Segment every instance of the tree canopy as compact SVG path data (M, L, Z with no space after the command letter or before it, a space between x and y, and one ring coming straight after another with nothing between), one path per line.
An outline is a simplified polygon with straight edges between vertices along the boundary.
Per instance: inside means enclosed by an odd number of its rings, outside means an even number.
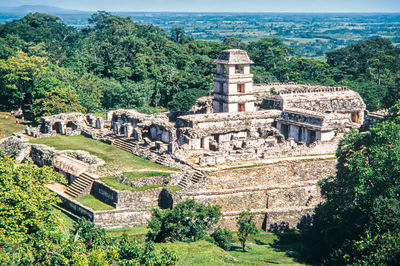
M220 210L221 206L214 206L197 203L192 198L183 202L178 203L174 208L165 210L153 209L151 218L148 225L149 229L150 229L147 235L147 239L155 242L176 241L185 241L183 240L195 241L203 238L209 229L218 222L221 214Z
M360 93L370 110L387 108L394 104L399 97L400 73L400 48L396 47L387 39L377 38L359 42L328 53L326 62L318 59L294 56L294 50L278 38L265 38L245 44L240 38L226 38L223 43L196 40L189 36L181 28L175 28L168 32L156 26L139 24L128 17L121 17L104 12L96 12L89 20L89 26L79 30L68 26L58 17L37 13L29 14L23 18L0 25L0 39L1 103L10 106L26 105L27 110L34 101L55 88L43 85L49 77L57 78L65 88L72 88L79 97L80 105L85 107L89 112L96 112L119 108L133 108L151 113L161 110L188 110L198 97L210 95L213 85L214 61L222 49L235 48L247 50L250 57L255 63L252 67L255 82L292 82L328 85L348 86Z
M339 145L337 153L338 161L336 175L324 180L321 185L321 194L326 200L316 207L313 217L313 224L309 232L308 238L310 246L308 250L312 251L312 255L316 261L324 260L334 264L357 264L367 261L373 263L392 264L398 260L400 253L397 243L400 238L400 212L399 207L400 187L399 183L400 169L400 101L390 111L390 116L383 121L375 125L365 133L351 132Z
M27 240L28 235L37 233L44 230L50 230L54 228L57 220L53 211L52 205L58 202L56 195L42 185L53 182L66 183L64 177L53 171L51 167L36 168L32 163L26 163L18 165L14 159L0 156L0 244L14 244L23 242Z

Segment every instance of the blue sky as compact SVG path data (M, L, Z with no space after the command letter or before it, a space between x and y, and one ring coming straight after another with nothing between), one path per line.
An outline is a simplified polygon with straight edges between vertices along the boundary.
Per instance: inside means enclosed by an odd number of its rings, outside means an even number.
M95 11L97 10L116 11L177 11L210 12L309 12L400 12L400 0L0 0L0 6L8 6L31 5L40 4L72 9Z

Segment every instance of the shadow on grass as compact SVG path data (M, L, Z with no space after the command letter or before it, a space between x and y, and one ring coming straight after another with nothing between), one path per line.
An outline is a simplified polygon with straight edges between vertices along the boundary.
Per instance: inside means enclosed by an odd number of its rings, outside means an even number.
M277 251L284 252L288 256L293 258L297 262L307 264L309 263L305 250L304 242L305 240L305 236L297 230L287 230L285 231L275 232L277 239L273 241L274 242L269 245Z

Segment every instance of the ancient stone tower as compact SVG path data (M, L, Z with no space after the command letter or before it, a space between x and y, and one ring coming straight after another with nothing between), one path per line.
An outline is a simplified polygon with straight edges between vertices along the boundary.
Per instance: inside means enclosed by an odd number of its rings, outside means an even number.
M256 101L253 92L253 74L250 74L250 64L255 63L250 60L246 52L238 49L223 50L214 62L217 64L217 72L214 77L213 102L213 113L226 112L252 112L256 111L254 102Z

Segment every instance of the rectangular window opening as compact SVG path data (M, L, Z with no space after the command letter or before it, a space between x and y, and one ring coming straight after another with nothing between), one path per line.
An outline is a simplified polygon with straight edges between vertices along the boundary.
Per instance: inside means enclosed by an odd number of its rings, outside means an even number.
M245 104L243 103L239 103L238 106L238 111L241 112L245 112Z
M245 84L237 84L237 92L240 93L244 93L245 91Z

